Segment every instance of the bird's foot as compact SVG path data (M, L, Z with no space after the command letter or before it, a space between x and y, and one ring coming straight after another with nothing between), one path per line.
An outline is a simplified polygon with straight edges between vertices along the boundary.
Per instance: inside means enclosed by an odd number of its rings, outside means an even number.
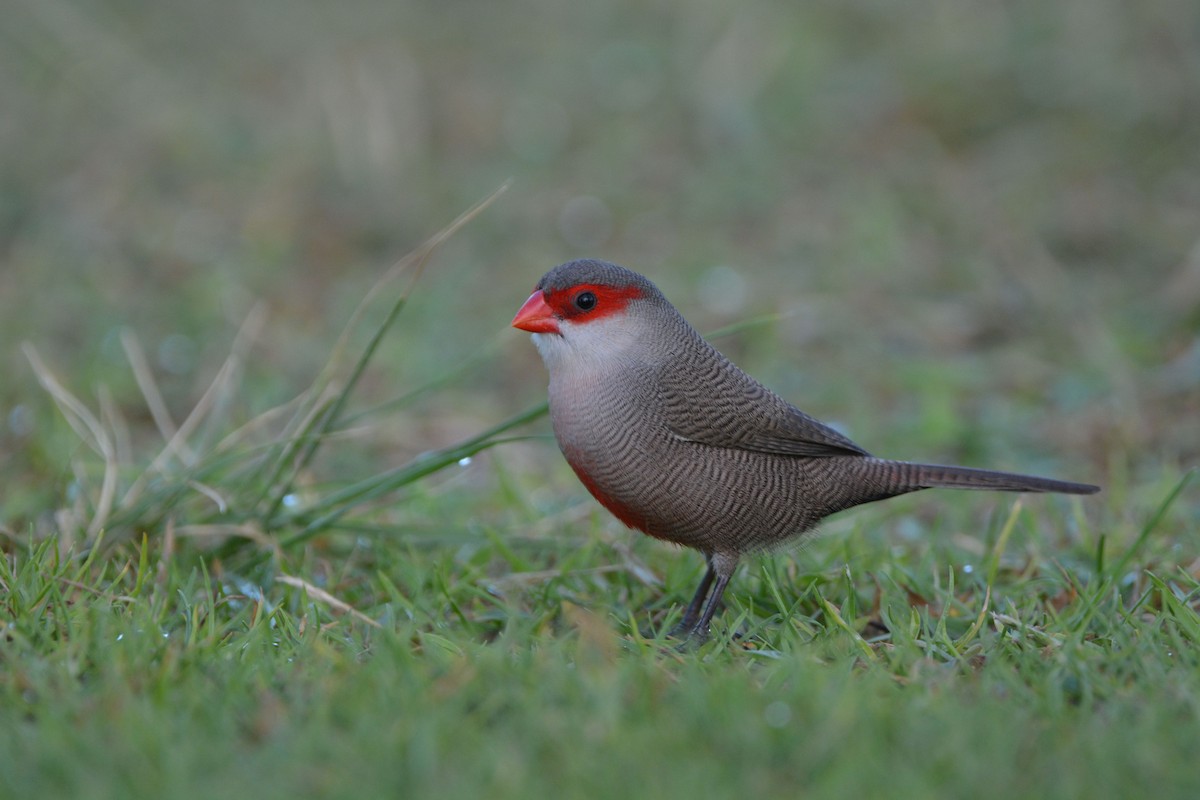
M708 626L700 626L695 623L688 624L686 620L676 625L667 633L668 637L678 641L677 648L681 651L695 650L709 640L710 632Z

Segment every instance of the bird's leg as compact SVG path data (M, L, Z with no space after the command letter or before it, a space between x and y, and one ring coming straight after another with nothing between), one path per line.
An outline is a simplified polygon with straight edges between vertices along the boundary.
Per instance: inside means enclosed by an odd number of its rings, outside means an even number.
M702 612L690 627L685 629L687 637L694 641L702 641L708 637L711 621L721 601L723 594L735 571L738 563L738 557L734 555L716 553L708 557L709 567L701 586L702 592L708 596ZM681 626L694 619L694 607L698 607L703 595L698 592L689 607ZM709 595L708 591L710 584L714 584Z
M689 638L702 640L708 638L711 620L720 602L724 592L733 574L716 574L715 585L699 619L689 632Z
M707 570L697 590L693 596L681 620L670 632L670 636L686 636L690 634L700 616L703 606L716 575L711 562L711 557L705 556L708 563Z

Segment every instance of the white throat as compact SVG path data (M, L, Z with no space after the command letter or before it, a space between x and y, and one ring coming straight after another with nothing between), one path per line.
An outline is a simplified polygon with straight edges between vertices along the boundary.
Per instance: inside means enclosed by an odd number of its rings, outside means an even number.
M628 315L622 314L578 324L563 320L560 324L560 333L533 333L532 338L550 374L569 374L581 371L594 375L610 374L637 359L638 348L648 348L643 327Z

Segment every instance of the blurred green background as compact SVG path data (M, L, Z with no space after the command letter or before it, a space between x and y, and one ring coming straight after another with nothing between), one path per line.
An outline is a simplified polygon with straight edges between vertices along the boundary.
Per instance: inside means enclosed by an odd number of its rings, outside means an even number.
M809 412L841 425L873 452L1048 473L1078 480L1153 479L1198 459L1200 436L1200 6L1190 0L969 3L869 1L819 4L593 0L589 2L88 2L7 0L0 37L0 524L19 531L47 515L72 479L67 457L80 447L37 384L18 344L30 340L70 389L94 405L102 385L128 419L135 443L155 436L119 341L124 327L141 338L173 414L184 417L213 376L250 307L262 300L270 316L249 357L242 400L247 416L287 399L309 383L353 308L384 269L508 178L513 187L435 257L357 398L364 406L405 392L474 359L465 376L378 424L369 441L343 452L360 475L479 429L543 398L545 377L532 346L506 324L539 276L553 264L586 254L646 272L702 331L767 314L779 318L719 342L729 355ZM533 445L518 463L564 477L552 446Z

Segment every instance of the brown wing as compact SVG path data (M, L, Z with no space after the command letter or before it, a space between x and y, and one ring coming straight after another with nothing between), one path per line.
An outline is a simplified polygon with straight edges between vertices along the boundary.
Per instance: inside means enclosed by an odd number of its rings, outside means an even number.
M709 346L709 353L696 353L696 359L674 363L659 376L659 393L666 425L678 438L713 446L792 456L821 457L854 455L869 456L868 452L840 433L797 409L745 373Z

